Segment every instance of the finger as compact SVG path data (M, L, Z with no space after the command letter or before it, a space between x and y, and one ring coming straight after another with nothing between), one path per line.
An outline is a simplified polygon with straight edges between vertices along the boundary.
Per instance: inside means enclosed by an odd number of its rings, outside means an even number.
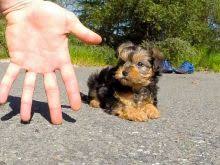
M10 63L4 76L0 84L0 104L4 104L7 100L7 98L8 96L13 83L14 82L16 78L19 73L20 67L17 65L13 63Z
M71 12L67 11L67 24L68 32L72 33L74 35L79 39L84 42L88 44L98 44L102 42L102 38L97 34L84 26L75 15Z
M73 110L79 110L81 106L81 98L79 93L79 89L75 73L73 69L73 68L72 64L67 64L63 66L62 66L60 70L61 71L61 75L65 85L66 89L70 104Z
M28 121L30 120L31 116L32 99L35 85L36 77L36 73L32 72L27 72L25 76L25 78L24 82L22 95L21 99L21 103L20 114L21 121L29 122Z
M51 121L53 124L61 124L62 122L62 112L60 100L60 96L59 89L58 87L55 73L51 72L53 73L45 73L44 76L44 84L46 92L46 93L48 100L49 109L50 113Z

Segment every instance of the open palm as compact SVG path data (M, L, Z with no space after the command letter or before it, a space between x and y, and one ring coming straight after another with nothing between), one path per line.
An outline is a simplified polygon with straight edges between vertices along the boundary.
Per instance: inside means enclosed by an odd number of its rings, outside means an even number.
M101 37L83 26L79 21L77 17L72 13L51 2L45 1L34 1L24 8L10 12L6 17L7 21L6 38L11 61L0 85L0 102L1 104L6 102L10 89L20 70L22 68L26 69L26 74L23 87L23 91L21 99L21 109L20 113L22 121L29 121L31 116L32 97L33 95L37 73L44 74L44 83L48 101L52 123L57 124L62 123L62 113L59 95L59 91L54 70L60 70L67 92L70 104L73 110L79 110L81 103L78 86L74 71L70 59L68 48L68 40L67 36L70 32L83 41L90 44L97 44L101 42Z

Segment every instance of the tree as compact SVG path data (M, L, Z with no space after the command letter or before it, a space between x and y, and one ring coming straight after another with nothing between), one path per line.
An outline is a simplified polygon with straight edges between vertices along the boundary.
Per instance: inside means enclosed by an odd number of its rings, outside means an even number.
M219 17L219 0L195 0L191 1L187 0L177 0L173 1L169 0L80 0L80 4L83 9L80 16L81 21L92 29L101 34L107 43L114 46L126 40L132 40L133 42L140 43L144 40L155 41L162 41L168 38L175 38L177 37L187 41L192 44L202 44L207 43L214 39L219 34L216 29L209 28L209 19L212 18L215 23L219 23L220 18Z
M80 14L82 9L79 5L78 2L81 0L49 0L56 3L69 10L73 12L77 15L78 15Z

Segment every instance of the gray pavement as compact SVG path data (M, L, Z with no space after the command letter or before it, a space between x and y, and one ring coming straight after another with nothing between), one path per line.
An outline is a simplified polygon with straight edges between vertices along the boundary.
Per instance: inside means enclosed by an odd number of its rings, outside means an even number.
M183 164L220 165L220 74L208 73L196 73L192 75L178 75L172 74L162 76L159 83L160 88L159 93L159 108L161 112L161 118L159 119L141 123L126 121L104 113L101 109L95 110L84 104L79 112L72 112L69 106L64 87L58 73L58 78L60 86L64 121L61 126L54 126L49 123L48 109L47 102L43 87L42 76L38 77L33 106L34 115L30 124L21 124L19 118L19 110L20 98L22 90L22 84L24 77L24 71L22 71L19 77L14 84L7 104L0 106L0 165L10 164L33 165L38 164L42 165L89 164L117 164L122 165L131 164L174 165ZM85 94L87 91L86 81L89 75L98 68L89 68L79 67L76 71L81 90ZM1 79L9 63L0 63L0 77Z

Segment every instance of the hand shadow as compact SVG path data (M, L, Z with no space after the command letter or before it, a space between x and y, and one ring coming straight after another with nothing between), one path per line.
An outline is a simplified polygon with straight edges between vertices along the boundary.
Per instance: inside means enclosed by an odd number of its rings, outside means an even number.
M1 121L5 121L9 120L15 116L20 113L20 107L21 99L20 97L10 96L8 98L9 106L11 107L12 111L2 117L1 116ZM50 117L48 104L47 103L33 100L32 107L31 120L34 114L34 113L38 113L42 116L49 122L51 123ZM62 113L63 119L68 122L74 123L77 121L65 113L63 111ZM63 108L70 108L72 107L65 105L60 106Z

